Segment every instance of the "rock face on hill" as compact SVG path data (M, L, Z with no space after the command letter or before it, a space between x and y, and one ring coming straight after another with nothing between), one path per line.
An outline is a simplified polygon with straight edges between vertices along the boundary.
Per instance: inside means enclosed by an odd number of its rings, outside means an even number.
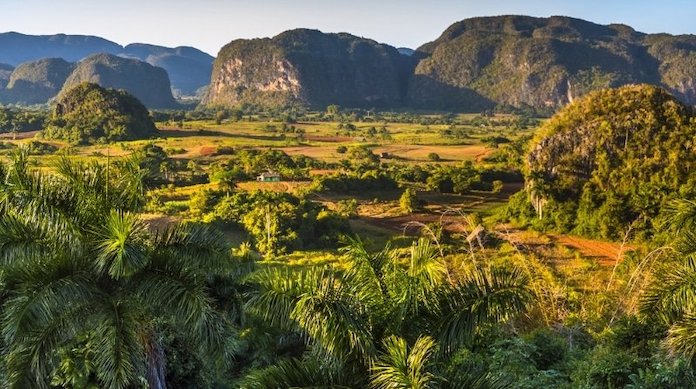
M172 86L177 95L188 96L201 95L210 81L214 57L192 47L180 47L172 48L139 43L127 45L120 55L141 60L165 69L169 75Z
M0 63L0 90L2 90L6 86L9 81L11 74L14 69L14 67L10 65L6 64Z
M177 104L172 95L170 82L167 72L163 69L138 60L125 58L107 54L96 54L88 57L77 64L65 83L62 93L84 82L94 83L106 88L122 89L133 95L149 108L176 108Z
M405 96L405 88L408 76L410 59L402 55L393 47L347 34L327 34L314 30L299 29L285 32L273 38L233 41L221 49L215 62L209 91L203 101L204 105L237 105L249 104L261 106L285 106L297 104L319 107L336 104L353 107L391 107L401 105Z
M92 83L81 83L62 93L55 105L53 114L47 129L43 132L47 138L63 139L78 144L84 144L97 142L142 139L158 133L154 123L146 107L135 97L122 90L108 89Z
M535 208L549 208L545 217L553 218L554 208L558 218L570 220L578 233L616 240L635 219L647 224L655 218L668 199L693 194L693 173L696 169L696 117L692 108L685 105L662 88L646 85L635 85L593 92L562 109L542 126L527 158L527 190Z
M0 92L0 100L6 103L10 103L27 105L38 104L43 104L58 94L73 68L72 64L60 58L50 58L24 63L18 66L11 74L6 85L6 89Z
M476 110L497 105L526 106L555 109L593 90L635 83L647 83L663 86L689 104L696 104L696 36L646 35L624 25L601 25L566 17L537 18L522 16L503 16L469 19L453 24L436 40L420 47L414 55L421 58L409 83L409 102L413 107Z

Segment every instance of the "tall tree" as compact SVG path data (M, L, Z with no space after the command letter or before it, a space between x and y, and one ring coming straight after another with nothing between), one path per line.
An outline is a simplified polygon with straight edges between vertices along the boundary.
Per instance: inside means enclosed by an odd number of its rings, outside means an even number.
M152 233L135 212L142 203L142 183L133 182L144 175L137 168L137 162L127 161L117 168L97 164L81 165L62 159L55 175L29 171L26 152L21 150L9 165L0 186L0 261L4 291L2 302L2 334L6 350L4 355L8 378L7 386L19 388L48 387L51 373L60 361L58 350L80 344L87 338L91 347L91 377L102 388L125 388L145 379L151 388L166 388L166 352L162 344L162 323L172 323L201 347L200 352L224 352L226 319L216 310L207 286L208 277L224 269L226 250L218 235L196 226L176 226Z

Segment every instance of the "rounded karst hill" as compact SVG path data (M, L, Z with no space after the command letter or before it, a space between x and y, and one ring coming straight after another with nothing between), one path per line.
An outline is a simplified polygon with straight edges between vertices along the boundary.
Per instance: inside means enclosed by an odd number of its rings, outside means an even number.
M617 239L621 237L633 222L634 232L649 231L656 217L670 199L696 195L696 118L692 110L663 89L647 85L632 85L620 88L597 91L567 106L542 125L527 157L527 196L539 217L556 229L572 230L583 235Z
M124 91L104 88L92 83L82 83L61 94L55 106L50 123L44 133L45 137L68 140L72 143L81 144L98 142L142 139L156 134L157 130L148 110L138 99Z
M390 107L402 105L405 94L405 84L411 69L412 59L399 53L396 48L367 39L343 33L335 34L306 29L297 29L284 32L272 38L235 40L223 47L215 60L211 82L206 96L201 103L205 106L234 106L251 105L274 108L298 105L322 108L331 104L353 107Z
M107 88L122 89L135 96L145 105L150 108L174 108L178 106L172 94L169 76L165 70L136 59L124 58L108 54L94 54L79 62L65 83L62 93L83 82L95 83Z
M46 58L38 60L24 63L18 66L12 73L8 81L6 88L4 101L10 103L27 105L36 104L44 104L57 95L73 69L74 65L60 58Z

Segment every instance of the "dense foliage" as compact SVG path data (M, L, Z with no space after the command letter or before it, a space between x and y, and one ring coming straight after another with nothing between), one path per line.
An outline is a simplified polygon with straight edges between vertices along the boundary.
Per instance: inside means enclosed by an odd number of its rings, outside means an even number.
M47 119L47 112L38 110L32 110L0 107L0 133L16 133L34 131L42 130Z
M596 92L564 109L543 125L528 157L527 176L527 191L516 196L511 205L515 217L543 226L599 237L618 239L632 226L637 232L648 233L652 230L653 222L670 199L693 196L696 189L696 182L693 173L696 168L696 157L694 140L696 136L696 119L692 111L662 89L642 85Z
M43 134L49 138L63 139L78 144L145 138L155 134L157 130L146 108L134 97L126 92L103 88L95 84L83 83L64 93L57 102L50 122Z
M224 353L226 320L216 309L206 286L207 278L224 268L227 254L216 233L192 226L176 226L156 232L150 231L135 212L141 207L143 198L142 173L137 160L124 160L118 167L76 164L63 159L58 162L56 174L44 175L28 169L28 158L24 150L18 150L11 163L2 167L3 179L0 183L0 253L3 285L2 302L3 365L7 380L3 386L18 388L45 387L49 384L70 387L99 387L122 388L141 382L151 387L165 387L168 375L163 340L165 333L199 346L188 355L199 353Z

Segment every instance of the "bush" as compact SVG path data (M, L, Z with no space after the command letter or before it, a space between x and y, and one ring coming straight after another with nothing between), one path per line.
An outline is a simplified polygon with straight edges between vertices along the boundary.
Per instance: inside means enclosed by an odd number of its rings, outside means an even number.
M440 157L439 154L435 153L436 152L432 152L428 154L428 159L431 161L436 161L434 162L440 161Z
M418 207L418 202L417 195L416 191L412 188L407 188L402 194L399 201L400 207L404 213L410 214L414 212Z

